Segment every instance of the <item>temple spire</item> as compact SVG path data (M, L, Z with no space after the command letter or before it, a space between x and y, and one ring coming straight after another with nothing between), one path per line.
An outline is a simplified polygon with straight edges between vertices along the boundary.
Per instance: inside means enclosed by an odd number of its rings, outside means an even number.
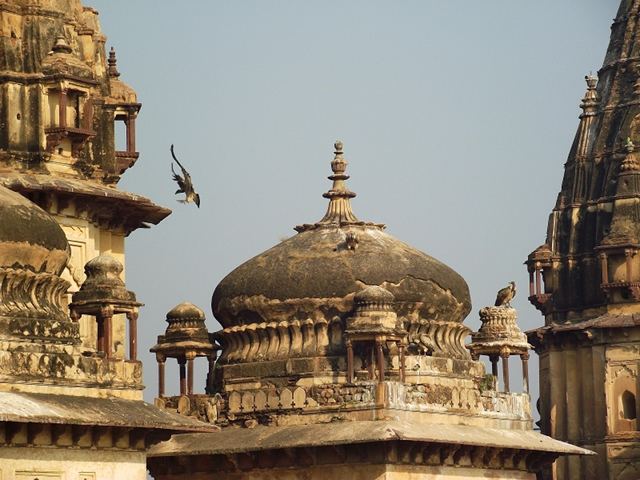
M343 145L341 141L334 142L335 156L331 163L331 167L333 172L328 178L333 181L333 186L329 191L323 194L323 197L330 199L326 215L318 222L314 224L305 224L294 227L296 231L301 232L315 228L332 226L339 227L350 225L359 225L374 226L383 229L387 227L383 224L376 224L369 222L364 222L357 219L352 210L350 199L357 195L346 187L345 182L350 177L344 173L348 164L343 155Z
M587 90L580 106L583 112L580 116L580 123L577 135L577 144L575 154L576 159L584 160L588 152L590 143L592 139L591 137L592 125L598 104L598 99L596 89L597 79L593 75L585 76L585 80L587 84Z
M344 223L355 223L360 221L355 216L351 208L350 199L357 195L348 189L345 184L345 180L349 179L349 175L344 174L348 162L344 159L342 150L343 146L342 142L336 141L334 145L335 149L335 156L331 163L333 174L327 178L333 181L333 187L322 196L330 200L327 212L323 218L319 223L340 225Z
M114 47L111 47L109 54L108 63L108 73L110 77L114 77L117 78L121 75L116 66L117 61L116 54Z

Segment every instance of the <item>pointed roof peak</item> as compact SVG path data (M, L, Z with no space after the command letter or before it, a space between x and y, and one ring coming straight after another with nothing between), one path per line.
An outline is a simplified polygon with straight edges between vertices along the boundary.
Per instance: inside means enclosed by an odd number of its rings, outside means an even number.
M120 76L121 75L119 71L117 70L116 65L117 61L116 54L114 47L112 46L109 53L108 64L108 73L110 77L114 77L116 78Z
M583 110L583 115L588 113L592 114L595 113L595 107L597 106L598 100L597 91L596 93L597 78L591 74L584 77L587 84L587 90L583 98L580 106Z
M339 227L349 225L362 225L375 226L381 228L386 228L384 224L374 224L370 222L364 222L357 219L352 210L350 199L356 196L356 193L351 191L346 187L345 181L351 177L345 173L348 163L343 156L343 143L337 140L334 144L334 158L331 162L331 168L334 173L327 178L333 181L332 188L323 194L323 197L329 199L329 205L325 216L318 222L314 224L305 224L297 226L294 229L299 232L315 228L331 226Z

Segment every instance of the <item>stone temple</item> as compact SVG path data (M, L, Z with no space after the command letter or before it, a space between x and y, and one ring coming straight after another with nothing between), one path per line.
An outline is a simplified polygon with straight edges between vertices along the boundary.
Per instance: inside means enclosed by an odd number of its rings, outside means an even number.
M544 316L544 326L527 334L540 357L540 424L542 433L595 451L599 455L590 457L567 457L558 460L545 478L563 479L588 478L627 480L640 478L640 437L637 418L640 357L640 212L640 166L636 143L640 145L640 79L638 72L640 46L639 1L622 0L612 27L610 43L598 78L586 76L587 90L582 102L579 126L566 163L562 187L549 220L546 242L531 253L526 261L530 275L530 301Z
M612 41L598 79L589 76L578 132L567 163L562 189L552 214L546 243L529 255L530 300L545 316L545 326L525 334L517 326L517 312L507 304L479 308L481 330L473 333L463 322L472 309L466 280L446 265L385 233L385 224L360 221L352 211L342 142L334 144L326 214L319 221L295 226L297 234L237 267L213 288L212 312L224 328L210 333L201 308L178 299L154 348L160 384L154 406L142 400L142 365L138 357L137 330L144 317L143 302L124 283L126 235L164 220L170 211L116 185L139 158L135 142L136 120L141 107L134 90L121 80L114 49L107 53L96 11L77 0L8 0L0 5L0 480L63 480L145 479L148 471L156 479L463 479L638 479L640 472L637 414L639 264L638 210L640 163L636 157L640 86L636 40L640 0L623 0L612 30ZM527 360L533 347L541 357L540 433L533 429ZM206 392L194 392L194 362L208 362ZM116 151L115 124L125 124L125 149ZM179 364L179 378L165 378L166 361ZM523 371L509 372L509 357L518 356ZM166 395L167 382L179 384L179 396Z
M536 471L562 454L591 453L544 437L532 430L530 395L509 392L508 357L513 354L521 355L526 392L529 343L516 324L516 311L508 306L488 307L481 310L483 325L467 346L463 341L472 332L462 323L472 307L465 279L442 263L385 233L385 225L358 220L349 201L356 195L347 188L342 142L336 142L326 214L319 222L295 226L297 234L239 266L218 284L212 296L212 311L225 329L207 336L203 312L191 304L180 304L167 315L168 328L152 349L157 354L160 382L156 405L216 425L220 430L209 434L178 434L150 449L148 463L151 474L158 479L216 478L245 479L297 478L314 479L452 478L533 479ZM166 358L175 358L180 366L180 396L164 396ZM206 394L193 393L193 361L199 356L207 357L210 367ZM479 355L490 357L495 375L487 374ZM499 390L497 364L502 357L504 387Z

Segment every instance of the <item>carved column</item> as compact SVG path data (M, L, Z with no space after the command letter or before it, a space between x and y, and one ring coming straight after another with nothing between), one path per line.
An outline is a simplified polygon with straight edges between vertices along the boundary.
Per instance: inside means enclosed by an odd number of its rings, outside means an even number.
M112 319L114 312L113 308L109 306L101 308L100 317L100 321L103 325L103 350L102 350L105 354L105 358L112 358L113 333L112 324Z
M59 127L63 128L67 126L67 111L66 113L67 105L67 95L68 89L61 89L59 96Z
M499 356L497 355L490 355L489 357L491 362L492 368L492 373L494 385L494 390L498 390L499 383L498 380L498 364Z
M186 357L178 357L177 359L179 366L180 391L180 395L186 395L187 391L186 370Z
M509 367L508 363L509 357L509 353L503 352L500 355L502 361L503 373L503 377L504 391L508 393L510 391L509 378Z
M158 397L160 398L164 397L165 393L165 365L166 357L161 354L156 354L156 359L158 363Z
M523 383L524 393L528 394L529 392L529 383L528 366L528 362L530 355L529 353L525 353L520 355L522 362Z
M631 283L632 279L632 262L633 256L635 252L631 249L627 248L626 250L625 248L625 257L626 277L626 281Z
M609 283L608 274L608 256L605 252L600 254L602 273L602 282L603 284L607 284Z
M196 355L194 351L188 351L185 355L187 362L187 395L193 395L194 371L194 359Z
M129 360L137 360L137 327L138 311L136 310L127 313L127 317L129 321Z
M385 361L383 349L383 341L379 339L376 341L377 359L379 376L378 380L381 382L384 381L385 374L385 370L384 361Z
M353 348L351 340L347 339L345 342L347 351L347 383L354 383L354 359Z
M400 380L403 384L405 381L405 350L406 346L404 342L400 341L399 343L398 341L399 353L399 362Z

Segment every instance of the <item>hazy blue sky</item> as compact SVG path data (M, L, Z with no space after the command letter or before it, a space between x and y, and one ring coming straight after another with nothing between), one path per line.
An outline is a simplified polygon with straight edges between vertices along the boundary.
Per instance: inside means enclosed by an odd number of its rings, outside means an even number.
M527 254L545 241L547 220L561 185L563 167L578 124L579 105L586 89L584 76L601 68L618 2L614 0L358 1L248 1L85 0L85 5L97 8L108 47L115 46L122 79L135 89L143 106L136 126L140 161L126 173L119 186L173 209L173 214L153 229L134 232L127 241L127 285L145 304L140 319L142 359L145 363L146 399L151 400L157 391L155 359L147 350L166 328L165 313L183 301L191 301L205 311L210 332L220 329L210 310L210 297L217 283L236 266L293 234L294 225L321 220L328 204L320 195L330 188L329 176L334 140L342 140L351 178L346 185L358 195L351 203L360 220L387 223L389 233L450 265L468 280L474 307L465 324L478 329L478 309L493 303L497 290L515 279L520 291L514 302L522 330L542 325L543 318L528 302ZM170 172L169 146L173 143L201 195L202 206L177 204ZM168 370L167 391L177 391L177 369ZM205 375L200 373L196 387L202 392Z

